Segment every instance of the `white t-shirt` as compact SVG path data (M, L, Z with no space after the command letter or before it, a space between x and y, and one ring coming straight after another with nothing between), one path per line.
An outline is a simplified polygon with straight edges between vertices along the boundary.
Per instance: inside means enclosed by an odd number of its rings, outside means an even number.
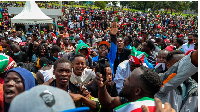
M20 42L22 42L21 38L17 37L16 38L10 37L10 40L12 40L19 43Z
M39 70L39 71L43 76L44 78L44 82L46 82L50 80L52 78L56 79L55 78L55 74L54 76L53 73L54 68L53 70L53 64L51 68L52 69L46 70Z

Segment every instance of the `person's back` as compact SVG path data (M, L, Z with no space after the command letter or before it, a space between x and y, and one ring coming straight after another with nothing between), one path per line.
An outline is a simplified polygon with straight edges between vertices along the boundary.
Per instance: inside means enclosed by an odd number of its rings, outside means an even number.
M172 108L173 108L177 111L183 112L188 111L188 110L192 112L196 111L198 102L197 93L197 83L189 77L192 75L196 73L198 68L194 66L196 66L196 64L194 64L194 59L191 59L191 53L188 55L186 57L182 51L173 51L169 53L166 58L166 65L168 69L165 73L160 73L159 75L163 83L162 87L159 92L154 96L157 97L163 102L167 102L171 104ZM198 53L198 50L197 52L193 52L193 54Z

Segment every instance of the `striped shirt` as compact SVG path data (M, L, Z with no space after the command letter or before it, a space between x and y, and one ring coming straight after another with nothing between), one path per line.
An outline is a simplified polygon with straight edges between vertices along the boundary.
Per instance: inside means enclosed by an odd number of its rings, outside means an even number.
M153 55L149 55L147 58L148 62L151 62L149 63L153 64L154 68L156 65L156 59Z

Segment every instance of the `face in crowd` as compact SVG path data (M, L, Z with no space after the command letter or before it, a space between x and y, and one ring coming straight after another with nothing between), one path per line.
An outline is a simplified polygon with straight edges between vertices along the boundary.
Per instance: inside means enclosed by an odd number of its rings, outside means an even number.
M71 76L72 70L72 68L71 63L63 62L64 63L59 63L57 64L55 69L53 71L54 76L55 74L56 80L56 85L62 85L60 86L64 85L63 86L68 84Z
M117 48L119 49L123 49L124 45L124 42L122 38L117 38Z
M106 57L106 56L108 53L108 47L105 45L100 45L98 52L100 57L102 58Z
M16 96L24 91L24 86L22 77L17 73L15 72L9 72L7 75L7 76L4 81L4 87L3 85L4 90L4 94L5 102L7 103L11 103L12 99Z
M82 74L82 73L86 67L86 61L85 57L84 57L78 56L80 57L75 57L72 64L74 74L78 76L81 76Z

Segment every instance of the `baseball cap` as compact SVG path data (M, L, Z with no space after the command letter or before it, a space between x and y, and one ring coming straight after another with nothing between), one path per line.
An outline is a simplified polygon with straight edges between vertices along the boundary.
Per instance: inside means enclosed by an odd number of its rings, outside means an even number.
M100 45L98 46L105 45L109 48L109 43L106 41L102 41L98 44Z
M89 107L82 107L76 108L74 103L70 95L65 91L61 89L45 85L40 85L35 87L34 87L29 90L22 93L16 96L11 103L9 110L9 112L53 112L87 112L89 109Z

